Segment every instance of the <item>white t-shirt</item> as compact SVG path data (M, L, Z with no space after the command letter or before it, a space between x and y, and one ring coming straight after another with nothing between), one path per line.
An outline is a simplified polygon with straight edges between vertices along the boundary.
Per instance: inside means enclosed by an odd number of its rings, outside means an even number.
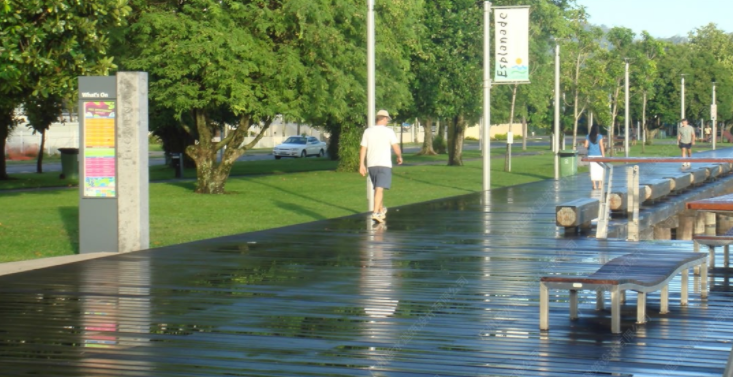
M391 155L392 145L398 143L396 135L392 129L385 126L376 125L366 129L362 137L361 146L367 148L366 161L367 167L381 166L382 167L392 167L392 162Z

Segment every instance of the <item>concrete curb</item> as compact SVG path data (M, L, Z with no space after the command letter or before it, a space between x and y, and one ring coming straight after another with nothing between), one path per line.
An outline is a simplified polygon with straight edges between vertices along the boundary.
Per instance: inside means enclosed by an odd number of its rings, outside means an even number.
M102 252L98 253L93 253L73 255L54 257L42 258L34 260L0 263L0 276L49 267L73 263L81 261L105 257L115 255L119 255L119 253L107 252Z

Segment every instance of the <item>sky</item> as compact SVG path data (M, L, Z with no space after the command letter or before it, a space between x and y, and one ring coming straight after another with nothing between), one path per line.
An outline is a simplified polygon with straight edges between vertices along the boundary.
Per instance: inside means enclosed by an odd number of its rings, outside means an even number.
M733 32L733 0L580 0L576 0L577 4L586 7L590 17L590 22L595 25L620 26L630 28L639 36L644 29L654 37L659 38L669 38L677 35L687 37L688 33L711 22L717 24L717 28L729 33Z

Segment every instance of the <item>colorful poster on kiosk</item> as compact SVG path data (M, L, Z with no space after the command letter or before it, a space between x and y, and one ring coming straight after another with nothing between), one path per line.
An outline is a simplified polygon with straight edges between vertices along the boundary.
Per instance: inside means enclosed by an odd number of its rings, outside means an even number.
M115 137L115 127L116 101L89 101L83 103L84 113L83 141L84 155L84 183L83 196L91 198L116 198L116 160Z

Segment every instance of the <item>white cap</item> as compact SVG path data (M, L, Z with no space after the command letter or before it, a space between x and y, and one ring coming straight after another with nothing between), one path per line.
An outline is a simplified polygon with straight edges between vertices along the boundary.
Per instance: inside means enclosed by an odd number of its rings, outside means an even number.
M376 114L377 117L383 116L388 118L389 120L393 120L392 119L389 114L387 110L381 109L383 110L379 110Z

